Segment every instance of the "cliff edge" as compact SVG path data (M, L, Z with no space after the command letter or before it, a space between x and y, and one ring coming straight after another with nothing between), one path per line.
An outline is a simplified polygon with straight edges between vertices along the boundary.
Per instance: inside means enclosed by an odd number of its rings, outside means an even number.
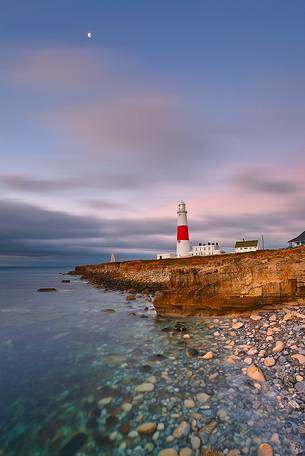
M74 273L88 279L92 283L107 289L128 290L144 293L155 293L154 306L159 316L195 316L218 315L230 312L238 312L250 310L272 304L293 301L300 303L305 302L305 246L293 249L268 250L246 253L221 255L216 256L161 260L141 260L80 266L76 267Z

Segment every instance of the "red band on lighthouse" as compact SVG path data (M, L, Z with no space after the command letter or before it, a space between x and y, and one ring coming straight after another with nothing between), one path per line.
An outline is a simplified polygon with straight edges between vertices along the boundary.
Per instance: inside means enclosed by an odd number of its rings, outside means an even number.
M188 226L186 225L179 225L181 226L177 226L177 241L189 240Z

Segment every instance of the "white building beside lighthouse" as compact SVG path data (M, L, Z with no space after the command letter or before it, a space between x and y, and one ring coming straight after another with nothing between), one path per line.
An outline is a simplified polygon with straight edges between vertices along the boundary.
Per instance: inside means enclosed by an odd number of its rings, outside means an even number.
M218 242L211 242L203 243L201 242L196 245L191 246L189 235L189 231L188 226L186 205L183 201L178 204L177 217L177 232L176 249L176 253L167 252L157 253L157 259L182 258L190 257L195 256L204 256L217 255L221 253L220 248Z

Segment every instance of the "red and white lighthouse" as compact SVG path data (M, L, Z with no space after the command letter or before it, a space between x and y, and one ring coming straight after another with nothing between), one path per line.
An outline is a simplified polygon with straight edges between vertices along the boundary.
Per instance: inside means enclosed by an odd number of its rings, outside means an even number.
M191 247L190 245L188 227L186 206L184 202L180 202L178 205L177 218L177 244L176 251L177 257L185 257L190 256Z

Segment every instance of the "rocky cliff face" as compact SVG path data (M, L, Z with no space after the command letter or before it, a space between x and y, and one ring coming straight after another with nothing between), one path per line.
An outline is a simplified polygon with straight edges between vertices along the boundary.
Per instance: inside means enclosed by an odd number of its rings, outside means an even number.
M232 254L210 257L196 257L184 259L179 259L144 261L134 261L96 265L80 266L75 269L75 273L87 278L92 282L105 288L126 290L131 289L141 292L156 292L154 303L157 313L161 316L180 316L195 315L199 316L249 310L269 304L292 301L300 301L305 300L305 247L301 248L269 251L262 251L240 254Z

